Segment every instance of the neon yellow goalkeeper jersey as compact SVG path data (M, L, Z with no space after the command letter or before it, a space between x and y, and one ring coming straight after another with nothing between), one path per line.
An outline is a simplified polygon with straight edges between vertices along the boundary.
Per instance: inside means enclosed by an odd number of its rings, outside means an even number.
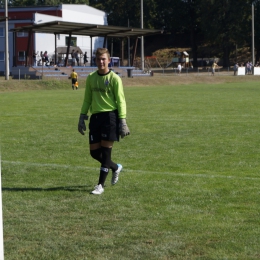
M89 110L91 114L94 114L102 112L113 111L117 109L118 111L119 118L126 118L126 105L122 82L120 77L112 71L104 75L99 75L97 70L89 74L86 81L85 95L81 111L81 114L87 114Z

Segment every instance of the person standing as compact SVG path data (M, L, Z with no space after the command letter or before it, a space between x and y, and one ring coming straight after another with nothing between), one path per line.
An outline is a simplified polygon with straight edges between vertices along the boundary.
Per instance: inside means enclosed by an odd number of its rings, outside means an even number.
M212 65L212 74L214 77L216 67L218 67L218 65L215 60Z
M234 72L234 76L236 76L238 73L238 66L239 68L238 63L235 63L234 67L233 68Z
M46 66L50 65L49 64L49 60L47 51L45 51L44 54L44 61Z
M119 136L123 138L131 133L126 123L126 103L121 78L111 70L110 71L108 65L110 62L110 52L105 48L98 48L96 52L96 62L98 70L89 74L86 81L85 93L78 124L78 130L83 136L86 129L85 120L89 119L87 115L90 110L91 115L89 125L89 147L91 156L100 163L100 169L99 180L91 194L99 195L104 192L104 185L110 169L112 170L112 175L111 184L113 185L117 183L123 166L112 161L111 157L113 145L115 141L119 141Z
M77 63L77 66L79 66L79 51L77 50L75 54L75 58Z
M179 63L177 67L178 73L179 75L181 73L182 67L180 63Z
M38 52L36 53L34 49L33 51L33 62L34 66L37 66L37 56Z
M73 49L71 54L72 62L72 66L75 66L76 60L75 56L75 52Z
M88 61L87 52L85 52L85 54L83 56L83 61L85 67L86 65L86 64Z
M76 84L76 83L78 79L78 74L76 73L74 69L73 68L71 75L70 76L72 83L72 89L74 90L75 87L77 91L78 88L78 84Z

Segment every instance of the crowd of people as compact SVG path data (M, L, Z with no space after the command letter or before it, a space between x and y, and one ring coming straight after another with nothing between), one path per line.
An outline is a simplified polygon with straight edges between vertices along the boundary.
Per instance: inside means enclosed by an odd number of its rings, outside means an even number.
M41 51L40 54L37 52L33 51L33 56L32 54L33 61L33 65L36 66L58 66L63 66L63 65L60 59L56 65L53 59L50 59L47 51ZM71 66L80 66L80 55L79 51L72 50L71 54ZM83 56L83 65L86 66L88 62L88 58L87 53L86 51Z
M53 60L50 60L48 55L47 51L41 51L39 56L38 53L40 52L37 52L33 51L33 65L36 66L41 66L41 65L45 66L49 66L54 65L54 64ZM39 57L38 59L37 61L37 57Z
M258 60L255 65L250 61L248 61L244 63L240 63L236 62L233 67L234 75L238 75L238 69L239 67L243 67L245 70L245 75L253 75L254 73L253 67L260 67L260 64ZM212 76L216 75L215 74L216 69L220 68L216 60L214 60L211 65L212 66L208 65L210 66L205 68L209 71L210 71ZM176 68L176 72L179 74L181 74L183 67L181 63L178 63L177 67ZM189 67L192 68L193 68L193 66Z
M237 75L238 69L240 67L245 67L245 75L248 75L253 74L253 68L256 67L260 67L259 61L258 60L254 66L253 63L250 61L245 62L247 63L240 63L240 64L237 62L235 63L233 67L234 73L234 75Z

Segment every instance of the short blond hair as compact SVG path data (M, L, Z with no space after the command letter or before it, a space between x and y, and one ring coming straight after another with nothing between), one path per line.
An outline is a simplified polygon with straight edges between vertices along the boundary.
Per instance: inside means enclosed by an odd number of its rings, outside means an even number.
M98 48L95 53L96 57L98 57L104 54L107 54L109 60L110 58L110 54L107 48Z

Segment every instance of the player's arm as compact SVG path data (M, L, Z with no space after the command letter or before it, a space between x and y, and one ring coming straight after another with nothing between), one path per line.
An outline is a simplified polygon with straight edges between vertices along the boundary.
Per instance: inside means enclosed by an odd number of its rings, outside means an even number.
M79 118L78 126L78 130L82 135L86 134L83 132L86 131L85 119L86 120L88 120L88 116L87 114L91 104L91 101L92 97L90 83L87 77L86 84L85 93L83 102L80 115Z
M126 120L126 103L123 89L123 85L121 80L120 78L115 82L114 89L114 93L117 103L118 107L119 125L119 133L121 137L122 138L123 138L128 135L130 135L130 131L127 125Z

